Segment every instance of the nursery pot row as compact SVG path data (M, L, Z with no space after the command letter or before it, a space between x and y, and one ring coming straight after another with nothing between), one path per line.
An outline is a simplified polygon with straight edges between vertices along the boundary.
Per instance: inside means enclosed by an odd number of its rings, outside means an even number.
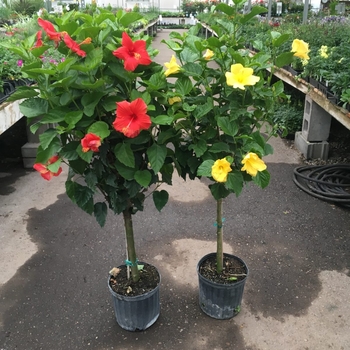
M240 311L245 283L248 276L248 268L244 261L234 255L224 254L224 256L232 259L236 259L244 265L246 272L244 278L238 282L227 284L222 284L211 281L200 274L200 266L209 258L216 255L214 252L203 257L197 264L197 272L199 280L199 304L202 311L209 316L216 319L228 319L237 315ZM112 288L110 284L110 275L108 281L108 286L111 293L112 297L116 320L119 326L124 329L130 331L141 331L146 329L155 323L159 316L160 312L160 295L159 297L160 282L153 290L141 295L135 296L127 296L116 293Z

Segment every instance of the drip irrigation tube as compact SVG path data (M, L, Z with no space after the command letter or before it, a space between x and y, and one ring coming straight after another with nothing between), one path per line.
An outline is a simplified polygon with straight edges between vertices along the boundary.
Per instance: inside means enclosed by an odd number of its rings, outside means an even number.
M350 208L350 165L346 164L335 164L337 165L314 166L302 166L294 169L293 180L298 187L310 195L325 201L330 202Z

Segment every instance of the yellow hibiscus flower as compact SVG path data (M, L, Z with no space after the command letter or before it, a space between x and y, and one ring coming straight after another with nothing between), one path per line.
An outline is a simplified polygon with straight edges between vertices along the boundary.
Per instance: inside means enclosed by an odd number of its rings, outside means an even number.
M304 40L294 39L293 43L292 44L292 50L290 51L294 52L294 56L299 57L299 58L308 60L309 58L308 54L310 50L309 49L309 44L303 41Z
M260 79L260 77L256 76L253 75L253 69L251 68L246 68L241 64L233 64L235 65L231 65L231 72L227 72L225 73L226 79L226 81L229 86L233 86L233 88L238 88L242 90L245 90L245 86L250 85L255 85Z
M214 56L214 52L212 50L208 49L207 49L203 56L203 57L205 60L209 60Z
M180 66L177 64L176 59L176 58L173 54L170 62L168 62L164 63L164 64L167 69L164 73L167 76L178 73L180 70Z
M212 171L211 174L215 181L220 182L226 182L227 180L228 173L232 171L230 164L225 158L217 160L216 160L212 167Z
M249 174L254 177L257 175L258 171L263 171L267 169L267 167L263 160L259 158L257 154L250 152L244 158L241 163L244 165L241 169L241 171L245 171Z

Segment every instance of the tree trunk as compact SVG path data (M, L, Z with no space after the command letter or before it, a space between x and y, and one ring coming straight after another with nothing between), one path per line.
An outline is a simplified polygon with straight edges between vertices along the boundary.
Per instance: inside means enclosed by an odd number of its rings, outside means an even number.
M123 211L126 238L127 250L128 255L127 259L129 262L128 264L131 268L131 273L133 281L136 282L140 279L139 273L137 259L135 247L133 228L132 220L131 207L132 206L127 206L129 207Z
M217 254L216 252L217 272L219 274L221 274L223 269L223 230L222 209L222 199L218 199L220 200L217 200L217 221L216 219L217 225Z

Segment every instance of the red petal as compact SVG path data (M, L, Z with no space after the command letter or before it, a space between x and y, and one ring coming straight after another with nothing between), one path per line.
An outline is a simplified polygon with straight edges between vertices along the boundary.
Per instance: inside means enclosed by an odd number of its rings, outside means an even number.
M53 176L59 176L61 174L62 170L62 169L60 166L58 170L56 173L52 173Z
M133 44L132 40L129 35L125 32L123 32L122 37L122 46L126 47L130 51L134 51L134 42Z
M33 168L37 171L41 173L45 172L47 171L46 167L42 164L41 163L37 163L33 165Z
M41 175L44 179L49 181L50 180L51 180L53 173L47 170L45 173L41 173Z
M64 41L68 48L70 48L72 51L76 53L80 56L84 57L86 56L86 52L80 49L80 48L79 44L72 39L68 34L65 34L64 37Z
M137 114L141 113L145 114L147 111L147 106L145 102L140 98L137 98L137 99L131 102L130 104L130 108L132 112L132 113Z
M138 60L133 57L129 58L124 61L124 68L125 70L133 72L137 67L140 64Z
M112 52L114 56L120 59L126 60L127 59L130 57L130 52L128 48L122 46L116 50Z

